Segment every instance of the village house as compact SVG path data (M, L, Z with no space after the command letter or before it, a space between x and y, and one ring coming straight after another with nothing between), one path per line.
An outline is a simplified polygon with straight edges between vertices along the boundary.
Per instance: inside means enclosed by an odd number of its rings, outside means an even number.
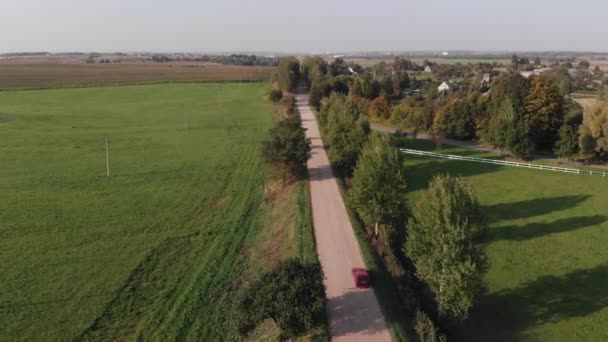
M431 67L427 65L424 70L424 72L429 73L433 72L432 71L432 68Z
M443 82L439 87L438 85L438 91L441 92L446 92L450 90L451 88L448 84L447 82Z

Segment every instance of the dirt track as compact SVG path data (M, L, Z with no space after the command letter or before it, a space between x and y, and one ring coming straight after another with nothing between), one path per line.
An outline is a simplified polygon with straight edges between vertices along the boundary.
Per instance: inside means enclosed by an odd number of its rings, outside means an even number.
M307 136L312 140L312 157L308 162L314 228L319 258L326 278L325 282L328 301L327 310L332 341L390 341L391 337L373 289L356 289L350 270L354 267L364 267L365 265L339 190L337 182L332 172L319 132L318 126L313 113L308 105L308 95L298 95L298 109L301 115L303 127L307 129Z

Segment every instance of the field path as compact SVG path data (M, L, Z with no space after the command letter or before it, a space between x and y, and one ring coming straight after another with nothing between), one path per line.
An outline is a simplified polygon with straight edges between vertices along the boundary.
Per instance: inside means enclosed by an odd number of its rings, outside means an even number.
M297 104L302 120L302 124L312 142L312 157L308 162L313 219L318 254L325 276L326 293L328 300L327 310L332 341L390 341L391 337L373 289L359 289L355 287L351 272L352 267L365 267L364 261L335 178L323 145L315 117L308 104L308 95L302 94L297 97Z

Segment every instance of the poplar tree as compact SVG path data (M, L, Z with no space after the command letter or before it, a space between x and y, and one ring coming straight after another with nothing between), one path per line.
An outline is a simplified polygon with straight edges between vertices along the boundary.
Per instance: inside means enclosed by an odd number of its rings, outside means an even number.
M417 277L427 284L438 305L440 314L451 319L462 320L466 318L482 288L481 284L484 258L478 243L483 228L479 204L470 186L463 179L446 176L436 176L431 182L428 189L417 202L407 225L407 240L403 250L415 265Z
M377 237L379 224L386 224L391 220L403 215L406 209L406 184L405 169L401 152L393 146L390 136L373 133L364 147L354 172L352 187L349 193L353 204L360 216L368 226L374 226L374 232Z

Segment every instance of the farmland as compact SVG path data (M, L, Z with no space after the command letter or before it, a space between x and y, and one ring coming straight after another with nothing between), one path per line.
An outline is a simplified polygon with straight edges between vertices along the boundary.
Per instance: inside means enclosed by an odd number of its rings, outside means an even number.
M503 64L508 65L511 61L507 59L494 59L472 58L453 58L431 57L427 58L413 57L403 57L410 60L415 63L419 64L423 64L425 60L427 60L433 63L444 64L466 64L487 63L494 64L492 63ZM346 57L345 60L356 63L364 67L370 67L381 62L384 62L388 64L392 64L395 58L350 58Z
M233 66L208 63L184 64L169 65L164 64L91 64L54 63L18 64L2 63L0 67L0 90L7 89L32 89L62 87L70 87L158 83L185 82L236 81L268 81L274 69L270 67L253 67Z
M608 179L603 177L563 174L563 173L512 168L458 161L434 159L407 155L406 160L410 202L414 203L433 175L440 173L448 173L462 176L472 184L479 198L489 229L484 239L484 246L489 262L489 269L484 279L486 291L459 333L459 340L468 341L509 340L607 340L608 336L605 328L608 323L608 294L605 284L608 274L608 252L604 246L608 236ZM445 153L494 158L491 154L460 148L445 146L436 150ZM400 142L410 148L429 150L436 149L432 143L407 139Z
M3 143L0 149L0 272L0 340L135 340L216 339L236 336L235 301L240 289L278 260L293 255L310 261L315 259L307 192L304 183L294 183L283 189L274 184L259 156L259 146L272 122L271 109L262 98L269 84L208 83L0 92L0 133ZM106 177L105 138L109 138L111 177Z

